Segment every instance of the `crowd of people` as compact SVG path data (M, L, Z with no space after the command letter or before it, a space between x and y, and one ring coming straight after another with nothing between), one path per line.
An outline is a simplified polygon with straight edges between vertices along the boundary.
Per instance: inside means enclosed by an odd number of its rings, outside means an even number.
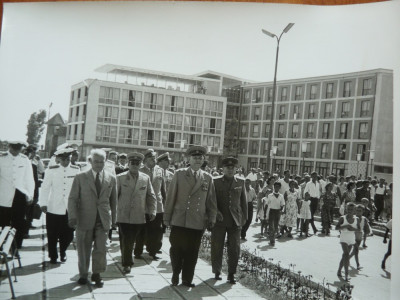
M173 271L171 282L174 287L181 281L184 286L194 287L193 280L201 239L205 230L211 231L211 249L212 271L216 280L221 280L222 262L226 237L227 239L228 274L227 281L234 285L240 250L240 239L244 241L255 212L255 221L261 223L260 237L268 236L270 245L274 246L276 240L285 235L290 238L297 234L306 238L310 236L309 225L315 235L319 231L314 222L315 213L320 213L323 235L330 235L334 219L339 218L335 229L340 230L340 241L343 252L337 275L342 276L343 267L347 281L349 261L354 255L357 268L361 268L358 253L359 247L367 247L366 238L371 232L371 225L385 217L388 222L384 243L391 228L392 183L387 184L384 179L371 179L357 180L356 176L336 177L333 173L326 178L314 172L301 175L291 174L288 169L282 174L253 169L247 174L238 165L238 158L226 156L221 162L222 168L210 167L205 160L207 149L201 146L190 146L186 152L187 161L172 166L168 151L159 155L151 148L144 152L118 153L109 148L93 149L85 163L79 163L79 152L67 144L59 145L46 170L36 153L37 148L20 141L10 141L8 152L0 154L0 227L9 226L16 228L16 246L21 249L24 238L29 238L29 230L32 226L32 209L38 203L45 214L49 256L51 265L67 261L66 251L75 237L78 258L79 284L88 284L89 267L92 263L91 281L100 287L104 285L101 275L106 269L106 254L108 241L112 238L113 229L118 231L123 273L130 274L135 259L143 259L144 248L152 259L158 260L166 227L170 228L170 257ZM382 269L391 251L391 239L388 250L382 262Z

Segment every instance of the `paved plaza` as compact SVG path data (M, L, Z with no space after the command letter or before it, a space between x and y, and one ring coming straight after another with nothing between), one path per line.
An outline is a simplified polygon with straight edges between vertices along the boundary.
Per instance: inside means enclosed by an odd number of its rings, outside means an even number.
M225 282L226 273L221 281L214 281L209 263L199 259L195 272L195 288L189 288L182 286L170 287L170 281L172 273L168 252L170 245L167 237L164 237L161 259L153 262L148 255L144 253L144 260L135 259L135 264L129 276L124 276L121 271L120 252L117 234L114 232L113 241L109 246L107 259L108 267L106 272L102 274L105 283L103 288L97 288L90 284L82 286L77 284L78 277L77 255L72 245L67 253L68 262L55 265L50 265L48 260L44 225L41 220L34 223L38 228L30 231L31 237L24 241L21 257L23 268L17 269L17 277L18 281L13 284L18 299L150 299L262 299L255 292L246 288L240 284L232 285ZM313 280L319 282L328 282L335 287L344 284L336 275L338 263L342 254L337 231L333 230L331 236L326 237L319 234L306 238L300 238L295 234L293 240L285 237L277 241L274 247L270 247L266 238L261 238L259 234L260 228L258 223L252 223L247 235L247 241L243 242L242 246L252 251L256 248L259 255L287 267L291 264L295 264L295 272L300 271L305 275L312 275ZM354 298L359 300L380 299L390 299L390 287L391 257L387 262L387 271L380 269L380 264L388 245L382 243L382 237L376 235L368 238L367 244L369 248L360 250L360 262L364 269L357 271L356 267L353 259L350 270L351 284L355 286L353 292ZM0 299L10 299L11 295L7 279L3 275L0 287Z

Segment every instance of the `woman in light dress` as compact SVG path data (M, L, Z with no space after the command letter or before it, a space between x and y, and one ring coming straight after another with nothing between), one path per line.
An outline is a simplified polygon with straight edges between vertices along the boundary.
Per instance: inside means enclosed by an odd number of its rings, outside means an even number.
M296 182L292 179L289 183L289 190L285 192L284 196L286 204L285 206L284 225L288 234L287 237L292 238L291 232L293 227L296 227L297 219L298 208L297 201L300 198L298 190L295 189L296 185Z

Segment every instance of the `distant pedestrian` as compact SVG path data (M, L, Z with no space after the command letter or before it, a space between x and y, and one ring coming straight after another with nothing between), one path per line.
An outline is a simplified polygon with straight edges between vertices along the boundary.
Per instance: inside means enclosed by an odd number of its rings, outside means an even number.
M251 183L249 179L245 179L245 188L246 196L248 207L247 211L248 213L247 220L243 227L242 226L241 235L241 239L244 240L246 239L246 233L248 229L251 224L253 217L253 212L254 208L253 203L257 200L257 196L255 190L251 187Z
M275 245L275 239L277 233L278 235L279 230L278 226L281 214L285 205L285 201L283 195L279 193L281 186L281 182L274 182L274 192L268 195L267 197L268 213L267 211L269 222L269 233L270 245L273 246Z
M309 237L309 232L308 234L309 228L309 223L312 217L310 208L311 204L311 200L307 199L303 199L300 204L300 208L299 206L300 211L299 215L300 221L300 235L298 236L302 237L303 232L305 235L305 237Z
M315 235L318 231L314 223L314 215L317 210L320 197L322 193L321 192L321 185L318 181L318 176L316 172L315 171L311 173L312 180L306 184L305 190L304 191L305 199L310 200L311 200L310 211L311 209L311 218L310 222L314 232Z
M322 195L321 200L322 205L321 206L322 233L326 235L330 234L331 225L333 224L333 210L336 204L336 195L332 192L333 184L330 182L328 182L325 187L325 193Z
M360 224L360 228L358 228L355 232L355 242L352 253L350 254L349 261L354 255L356 262L357 266L357 270L361 270L361 266L359 260L359 249L365 235L369 234L370 230L369 224L368 223L368 219L366 219L363 215L364 210L364 206L361 204L357 204L355 210L355 214L356 216L359 220Z
M285 192L284 196L285 200L285 217L284 221L285 229L288 232L287 237L292 238L292 233L291 235L292 228L296 227L297 219L297 215L298 211L297 200L300 198L298 190L295 189L296 183L293 179L289 183L289 190Z

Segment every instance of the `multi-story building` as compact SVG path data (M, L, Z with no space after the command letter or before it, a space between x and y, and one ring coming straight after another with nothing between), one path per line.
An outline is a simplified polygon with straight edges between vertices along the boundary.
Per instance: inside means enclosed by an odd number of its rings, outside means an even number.
M277 82L274 123L272 135L272 146L276 151L272 163L274 171L288 169L293 173L309 172L315 170L322 174L334 173L339 175L356 174L380 176L391 178L393 163L393 71L384 69L378 69L353 73L281 81ZM273 82L243 84L243 99L241 107L240 123L239 162L248 168L257 167L265 168L268 148L268 138L271 131L270 119L272 106Z
M92 148L112 148L119 152L143 151L151 147L160 153L168 151L175 162L181 161L183 154L190 145L199 144L209 147L208 159L211 165L216 165L223 152L227 98L222 96L222 79L209 78L197 76L191 76L126 67L107 64L95 70L105 74L106 80L88 79L72 86L70 102L67 138L67 142L74 144L81 150L83 157L87 156Z

